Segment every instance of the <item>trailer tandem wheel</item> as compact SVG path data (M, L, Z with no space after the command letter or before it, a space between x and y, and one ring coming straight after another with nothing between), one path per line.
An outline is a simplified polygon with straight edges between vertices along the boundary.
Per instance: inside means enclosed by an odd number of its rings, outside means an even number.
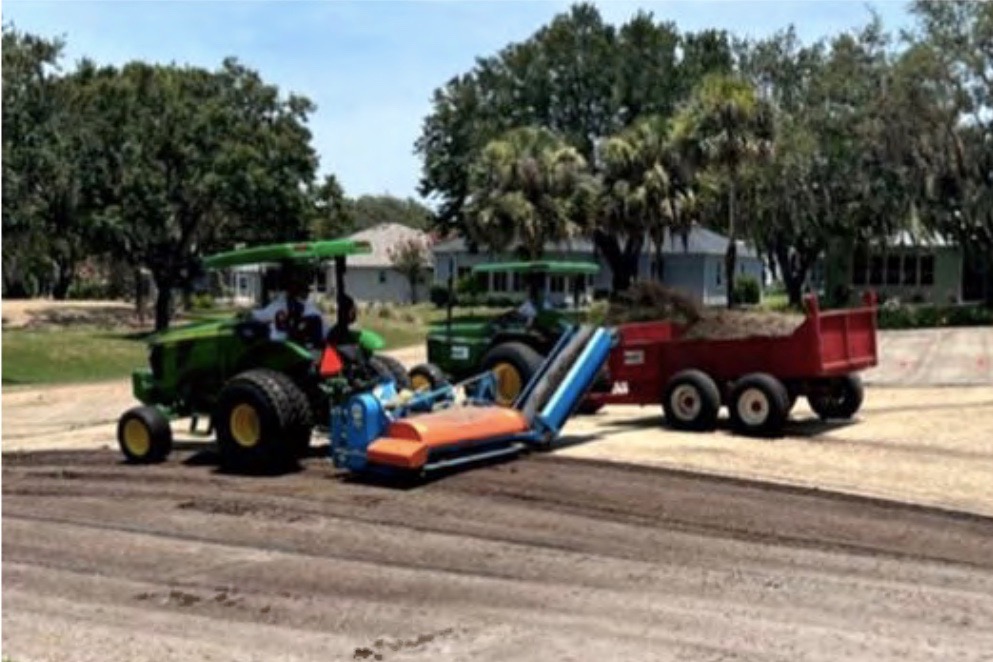
M789 412L789 396L786 388L780 380L766 373L752 373L743 377L734 384L729 401L729 409L732 428L738 433L749 436L768 437L780 434Z
M720 390L712 378L700 370L691 369L679 372L668 381L662 403L666 419L670 426L678 430L699 431L706 431L715 429L721 404Z
M847 375L829 380L824 389L808 395L808 401L812 409L822 420L833 419L850 419L860 408L864 399L864 389L861 379L858 375Z

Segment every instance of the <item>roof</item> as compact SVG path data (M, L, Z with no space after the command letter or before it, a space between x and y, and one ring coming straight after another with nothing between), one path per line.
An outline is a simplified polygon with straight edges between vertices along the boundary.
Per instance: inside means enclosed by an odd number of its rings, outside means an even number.
M678 232L674 235L667 231L662 251L664 255L677 254L725 255L729 242L725 236L695 224L687 235L685 246L682 237ZM594 255L594 246L591 240L584 238L578 238L571 240L547 243L544 250L549 253L573 253ZM438 243L433 248L433 253L459 253L468 251L467 241L459 237ZM739 240L738 256L757 257L756 251ZM643 253L650 254L654 253L654 247L651 241L646 241L642 249Z
M534 261L530 262L513 262L489 263L477 265L473 268L473 272L482 273L502 272L511 273L538 273L564 275L589 274L594 275L598 273L600 268L597 264L585 262L567 261Z
M350 235L348 239L367 243L371 248L370 253L349 259L348 263L350 267L392 268L392 263L389 256L390 249L402 242L412 240L422 241L429 249L431 245L430 235L422 231L397 223L381 223ZM430 252L424 266L431 267Z
M370 252L370 246L366 243L349 238L349 239L306 241L265 245L238 249L209 256L204 259L204 265L209 268L217 268L266 263L272 263L288 260L294 261L301 260L327 259L342 256L356 255Z

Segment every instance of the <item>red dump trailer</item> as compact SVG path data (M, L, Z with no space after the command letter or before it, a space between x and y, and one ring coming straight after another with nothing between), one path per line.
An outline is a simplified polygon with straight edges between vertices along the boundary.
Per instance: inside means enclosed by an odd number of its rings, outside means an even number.
M873 294L867 294L858 308L822 312L814 295L805 298L806 316L801 325L788 336L723 339L685 339L686 327L670 322L648 322L621 324L617 329L617 342L609 357L610 391L591 392L583 408L595 409L605 404L661 404L669 424L676 429L701 431L715 428L720 408L727 405L733 430L753 437L779 434L798 396L806 396L813 410L824 419L850 419L863 403L863 388L857 372L877 364L877 327L876 302Z

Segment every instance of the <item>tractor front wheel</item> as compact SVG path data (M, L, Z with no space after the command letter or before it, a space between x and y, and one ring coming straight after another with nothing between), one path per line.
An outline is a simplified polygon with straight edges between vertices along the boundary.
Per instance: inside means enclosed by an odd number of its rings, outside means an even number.
M172 448L172 432L169 420L158 408L150 406L139 406L131 409L124 413L119 420L117 431L119 446L128 462L147 464L160 462L166 459Z
M542 356L531 347L519 342L509 342L497 346L490 350L484 357L482 363L483 370L492 371L496 378L496 403L503 406L511 406L531 379L537 372L542 363Z
M223 465L230 469L253 472L270 472L286 469L309 444L312 428L310 409L306 396L286 374L267 369L254 369L237 375L222 389L214 415L214 423Z
M432 391L446 385L448 381L443 371L437 366L431 363L424 363L416 366L410 370L409 376L411 388L416 391Z

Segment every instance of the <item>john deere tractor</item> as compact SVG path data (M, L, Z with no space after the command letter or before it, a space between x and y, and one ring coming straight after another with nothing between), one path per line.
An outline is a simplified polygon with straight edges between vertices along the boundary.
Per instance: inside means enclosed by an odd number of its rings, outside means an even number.
M506 273L522 279L527 284L528 300L537 314L530 320L516 308L488 321L480 322L457 322L452 320L453 278L449 278L449 307L447 320L432 327L428 336L428 361L454 380L461 380L484 371L495 372L498 403L508 405L514 401L561 336L574 322L560 311L542 306L541 299L549 276L586 278L599 272L598 265L586 262L534 261L525 262L488 263L475 266L472 271L474 277L492 273Z
M409 387L409 377L401 364L390 357L374 354L385 346L382 338L373 332L349 330L350 301L343 289L347 255L371 252L368 243L348 240L330 240L261 246L223 253L202 260L205 267L214 269L254 264L275 266L268 272L286 281L288 275L312 274L321 261L333 260L336 274L337 320L334 331L323 338L321 318L292 313L277 321L283 332L273 335L270 323L254 319L250 313L188 324L155 335L149 342L149 366L133 372L133 394L142 404L123 413L118 425L118 442L123 453L130 462L149 463L164 460L172 448L171 418L192 417L192 432L202 416L209 421L207 432L215 431L223 465L247 469L266 469L284 464L307 451L315 424L327 425L330 405L388 379L402 388ZM421 365L413 374L435 378L437 370Z

